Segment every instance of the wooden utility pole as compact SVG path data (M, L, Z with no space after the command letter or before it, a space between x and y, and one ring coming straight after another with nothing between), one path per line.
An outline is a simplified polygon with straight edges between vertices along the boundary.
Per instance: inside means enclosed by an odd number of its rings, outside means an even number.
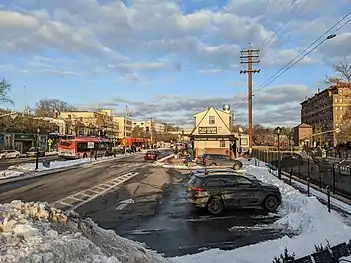
M250 154L252 153L253 137L253 118L252 101L253 93L252 89L253 83L253 78L252 74L255 73L260 73L260 69L253 69L252 63L253 64L254 63L258 64L260 62L258 58L259 58L259 49L255 49L249 48L251 49L244 49L239 52L241 53L240 58L242 59L241 64L246 64L248 65L247 70L240 70L240 74L248 74L248 105L249 137L249 150Z

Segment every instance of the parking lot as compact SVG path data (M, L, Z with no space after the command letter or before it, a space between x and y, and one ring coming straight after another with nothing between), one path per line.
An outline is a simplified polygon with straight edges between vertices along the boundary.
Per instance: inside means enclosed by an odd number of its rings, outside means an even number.
M89 216L102 227L113 230L120 235L133 240L144 242L151 248L163 253L168 257L197 253L200 251L212 248L230 249L284 236L294 234L288 232L282 227L277 226L273 223L281 217L277 214L269 214L262 210L242 210L228 211L218 216L212 216L205 210L197 209L186 202L185 195L185 186L188 180L186 173L172 169L152 168L147 172L136 177L123 186L108 193L77 209L82 217Z

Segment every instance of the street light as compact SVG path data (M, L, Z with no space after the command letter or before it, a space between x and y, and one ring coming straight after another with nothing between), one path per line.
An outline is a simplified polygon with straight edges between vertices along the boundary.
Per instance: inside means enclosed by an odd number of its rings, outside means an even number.
M277 136L278 148L278 178L281 179L281 164L280 147L280 137L282 130L282 128L278 126L274 131Z
M39 166L38 168L39 160L39 140L40 128L37 128L37 140L36 155L36 166L35 170L38 170Z

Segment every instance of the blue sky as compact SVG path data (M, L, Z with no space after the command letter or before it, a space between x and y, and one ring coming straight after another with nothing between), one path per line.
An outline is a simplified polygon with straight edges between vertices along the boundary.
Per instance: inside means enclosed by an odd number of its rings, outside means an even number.
M247 76L239 74L240 69L244 69L240 62L240 49L252 46L261 50L260 74L254 76L254 90L263 85L271 76L285 65L350 10L350 4L345 0L220 0L124 0L1 0L0 5L0 29L3 36L0 42L0 75L13 85L10 96L16 103L14 108L20 110L25 105L34 106L35 102L43 98L55 98L64 100L81 108L91 108L104 107L112 109L119 114L126 103L132 111L148 116L156 116L158 120L189 126L193 121L192 115L212 104L218 107L229 102L237 117L237 121L244 124L247 120L246 106ZM333 74L330 67L351 55L351 22L342 28L334 39L326 42L270 85L254 96L255 122L267 125L293 125L299 122L299 102L323 86L319 83L324 76Z

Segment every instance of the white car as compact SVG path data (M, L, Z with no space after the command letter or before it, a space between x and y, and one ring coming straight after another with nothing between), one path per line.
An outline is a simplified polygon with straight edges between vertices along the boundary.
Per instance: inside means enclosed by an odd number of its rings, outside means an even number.
M20 152L19 152L15 150L3 150L1 151L0 152L0 159L4 159L19 158L20 156Z

